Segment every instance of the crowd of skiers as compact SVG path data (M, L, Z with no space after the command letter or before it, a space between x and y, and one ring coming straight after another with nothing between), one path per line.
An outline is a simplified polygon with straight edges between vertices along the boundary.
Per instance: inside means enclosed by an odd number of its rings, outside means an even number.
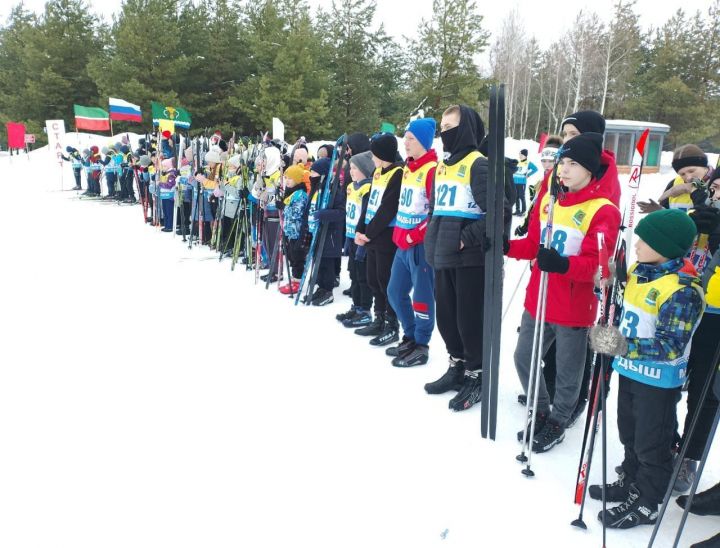
M318 263L316 283L308 297L316 307L332 303L341 275L341 257L347 256L352 307L335 318L373 346L382 347L395 368L426 365L435 322L450 359L445 373L424 387L428 394L455 392L448 407L460 412L480 401L483 349L484 257L490 243L485 231L486 192L489 181L485 125L476 111L462 104L445 109L438 129L433 118L411 120L404 133L405 161L398 152L398 139L390 133L349 135L344 142L320 147L312 157L302 139L291 147L268 139L256 146L213 134L206 149L169 133L142 140L134 152L126 138L104 149L68 150L79 191L83 169L87 177L86 197L99 197L101 174L106 178L106 198L143 203L147 221L198 240L266 272L262 279L290 296L302 291L312 239L322 225L328 227ZM543 371L536 391L534 434L523 428L516 436L538 454L554 448L587 407L593 360L596 354L612 356L612 368L618 375L618 432L625 454L616 481L606 486L606 500L621 503L599 515L607 527L622 528L654 523L672 475L675 455L683 442L689 446L675 488L680 493L689 489L718 410L717 351L720 320L720 216L713 193L720 187L720 171L710 167L706 153L693 144L676 149L672 163L677 175L659 199L638 204L644 216L635 228L636 264L629 265L619 326L598 324L599 293L609 282L597 276L603 255L612 256L621 231L621 187L613 153L603 149L604 118L594 111L579 111L562 120L562 136L550 137L541 153L540 181L531 183L537 169L523 149L518 161L506 161L504 254L510 259L530 261L530 275L514 358L519 381L527 393L539 299L545 299ZM691 512L720 515L720 485L694 497ZM688 410L683 434L678 433L677 406L683 385L688 391ZM510 237L512 205L517 215L526 217ZM442 160L432 146L438 130L444 153ZM696 411L700 417L692 438L685 439ZM323 193L329 181L338 179L337 193ZM600 499L603 488L591 485L590 497ZM720 534L709 541L696 546L719 546ZM703 398L703 386L714 381L715 387ZM547 276L547 292L540 290L542 277ZM288 279L282 280L282 264L287 266ZM553 239L544 246L550 224Z

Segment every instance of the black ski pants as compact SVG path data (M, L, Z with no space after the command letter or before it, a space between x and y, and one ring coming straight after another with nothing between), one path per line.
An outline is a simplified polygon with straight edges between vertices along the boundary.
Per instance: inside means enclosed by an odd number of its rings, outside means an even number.
M484 285L484 266L436 270L435 277L436 322L449 354L455 358L464 359L466 369L474 371L482 370L483 336Z
M373 295L367 281L367 273L366 260L358 261L354 258L356 245L351 245L351 251L348 262L348 268L351 280L351 295L355 306L369 311L373 302Z
M653 387L628 378L619 374L619 383L617 418L620 440L624 447L624 458L622 466L630 481L635 483L642 496L652 503L661 504L673 471L673 459L671 447L675 432L676 418L676 403L680 392L680 388L670 389Z
M700 460L710 432L718 406L718 400L712 389L714 379L716 375L718 364L714 362L715 356L720 339L720 314L713 314L705 312L693 336L688 365L688 380L687 413L684 426L683 443L686 439L694 415L699 412L699 418L693 435L690 439L686 457L695 460ZM701 401L702 391L710 376L710 386L705 400Z
M390 252L379 250L368 246L366 255L367 277L367 283L371 290L374 300L374 312L376 317L381 314L386 314L395 318L395 314L388 302L387 295L387 290L389 283L392 265L395 253L395 248Z

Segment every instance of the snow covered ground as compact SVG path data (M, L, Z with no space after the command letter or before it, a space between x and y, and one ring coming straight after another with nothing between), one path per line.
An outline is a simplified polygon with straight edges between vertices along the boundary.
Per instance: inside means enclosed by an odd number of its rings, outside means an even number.
M504 322L497 442L481 439L479 406L461 414L448 411L449 396L427 396L422 387L446 369L446 354L438 332L432 339L430 364L408 370L394 369L382 352L340 326L333 317L351 305L337 290L335 304L323 308L295 307L286 297L253 284L253 275L230 267L205 249L187 249L178 238L143 224L141 207L79 200L74 192L60 192L60 171L43 148L26 157L0 157L0 176L5 188L0 364L0 547L370 547L465 547L492 546L595 547L601 545L600 503L589 500L585 514L588 532L569 526L579 510L572 504L582 425L570 429L564 443L545 455L533 455L534 480L525 479L515 458L524 410L515 400L520 390L512 360L524 295L524 263L509 261L505 281L505 307L517 285L521 284ZM713 535L720 529L720 518L690 516L681 547ZM628 532L609 531L607 546L639 547L648 544L649 526ZM615 426L615 382L610 398L608 478L621 459ZM670 175L644 177L640 197L659 196ZM681 514L673 501L658 546L668 546ZM720 480L717 448L711 455L701 490ZM600 455L597 451L591 481L600 479ZM71 169L65 165L64 188L71 187Z

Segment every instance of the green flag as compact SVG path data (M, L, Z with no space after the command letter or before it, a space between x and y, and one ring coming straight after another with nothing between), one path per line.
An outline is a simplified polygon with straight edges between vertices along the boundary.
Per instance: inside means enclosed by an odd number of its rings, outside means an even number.
M390 133L395 134L396 128L396 126L391 123L387 122L382 122L380 129L381 134L382 133Z
M161 103L155 102L151 102L152 110L153 125L159 125L160 120L168 120L174 122L175 126L180 128L187 129L191 126L191 118L189 113L185 109L177 107L166 106Z

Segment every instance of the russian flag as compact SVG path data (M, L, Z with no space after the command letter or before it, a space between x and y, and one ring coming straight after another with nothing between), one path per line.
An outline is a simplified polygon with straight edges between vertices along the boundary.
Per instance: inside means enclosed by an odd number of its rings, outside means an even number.
M117 98L109 98L109 114L111 120L121 121L142 122L141 110L139 106Z

